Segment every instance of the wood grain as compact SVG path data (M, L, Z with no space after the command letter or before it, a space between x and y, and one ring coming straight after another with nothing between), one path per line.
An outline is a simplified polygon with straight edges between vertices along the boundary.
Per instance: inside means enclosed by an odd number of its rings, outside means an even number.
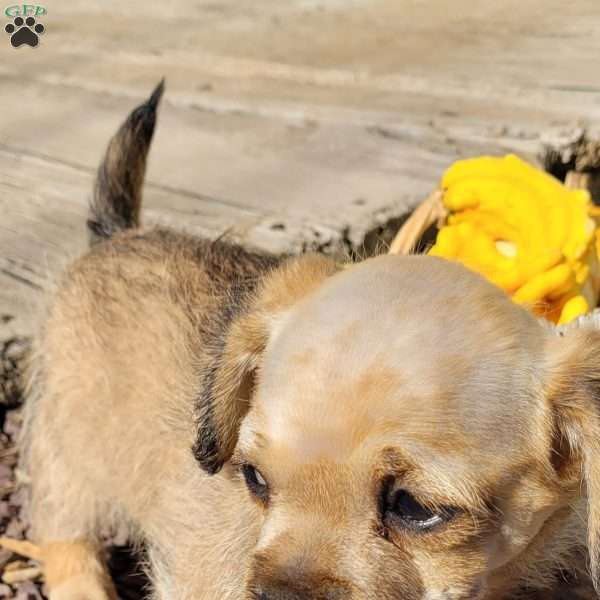
M455 159L476 154L515 151L534 160L547 133L567 129L582 122L593 127L600 123L600 86L597 82L597 57L600 52L600 14L596 0L576 0L566 4L556 0L456 2L371 0L255 0L245 3L229 0L160 3L74 0L66 4L50 1L44 23L46 31L37 49L0 43L0 272L0 314L15 317L1 327L16 333L31 333L43 292L66 259L84 248L83 221L96 165L110 136L129 111L144 99L162 75L167 77L167 90L149 163L144 216L147 223L162 222L212 236L225 232L244 243L274 251L359 250L366 238L371 243L388 224L395 224L434 187L444 169Z

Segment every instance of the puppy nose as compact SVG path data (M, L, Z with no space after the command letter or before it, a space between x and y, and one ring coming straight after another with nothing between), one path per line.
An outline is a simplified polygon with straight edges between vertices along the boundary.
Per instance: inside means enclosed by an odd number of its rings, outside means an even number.
M270 589L267 591L261 591L258 596L256 600L310 600L309 596L301 595L290 589L279 588L275 589Z
M297 586L292 583L288 584L267 585L260 590L256 596L257 600L348 600L350 596L345 588L343 589L334 585L329 586L325 589L321 588L317 590L310 590L303 586Z

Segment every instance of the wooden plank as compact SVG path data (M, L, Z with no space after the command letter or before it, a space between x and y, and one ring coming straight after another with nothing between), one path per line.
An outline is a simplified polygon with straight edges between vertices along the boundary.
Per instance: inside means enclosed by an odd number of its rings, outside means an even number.
M163 222L213 236L228 229L242 242L274 251L297 251L309 248L358 247L381 226L395 221L425 196L451 161L474 154L516 151L533 160L545 134L581 122L600 124L600 86L596 84L596 58L600 52L600 17L596 0L575 0L567 5L557 0L454 1L450 12L446 0L395 2L391 0L253 0L252 4L229 0L160 3L72 0L69 4L49 2L42 43L36 50L0 45L0 205L0 314L17 314L16 327L28 332L34 308L28 308L48 282L47 272L84 246L83 222L95 168L110 136L132 107L143 100L161 76L167 75L168 87L149 164L144 214L150 222Z
M86 249L87 242L85 223L87 209L94 173L37 155L18 153L0 145L0 242L0 322L4 330L13 333L28 333L33 330L45 295L66 263ZM232 207L198 196L191 203L189 196L151 184L146 190L152 208L147 211L146 220L152 223L176 224L204 235L215 236L231 228L233 232L242 235L244 228L250 229L260 221L260 216L249 210Z

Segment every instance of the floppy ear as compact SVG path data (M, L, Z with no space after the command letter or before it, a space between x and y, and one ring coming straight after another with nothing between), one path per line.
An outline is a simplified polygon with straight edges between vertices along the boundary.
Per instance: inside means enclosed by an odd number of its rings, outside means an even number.
M204 470L211 474L217 473L231 456L236 445L241 421L249 410L264 352L269 340L273 325L278 317L319 285L339 268L333 260L317 255L306 255L286 262L266 276L256 289L237 311L237 315L226 318L222 328L213 341L214 351L206 371L197 407L198 421L197 438L193 449L194 455Z
M563 339L557 339L555 345L549 396L554 417L553 450L552 463L564 484L585 491L588 511L588 545L590 560L590 569L595 589L600 595L600 331L581 330L568 333Z

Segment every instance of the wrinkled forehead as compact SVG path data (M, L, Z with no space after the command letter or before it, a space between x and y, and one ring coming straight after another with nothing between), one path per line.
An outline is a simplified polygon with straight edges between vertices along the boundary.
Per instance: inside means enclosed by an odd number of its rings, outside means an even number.
M342 458L376 439L411 448L424 457L443 448L454 448L464 455L466 443L495 457L508 443L518 449L515 427L531 419L538 376L536 368L545 332L525 311L515 306L501 291L457 265L428 257L384 257L367 261L331 278L320 290L287 313L275 327L266 353L256 403L264 439L274 444L280 444L308 460L322 456Z

